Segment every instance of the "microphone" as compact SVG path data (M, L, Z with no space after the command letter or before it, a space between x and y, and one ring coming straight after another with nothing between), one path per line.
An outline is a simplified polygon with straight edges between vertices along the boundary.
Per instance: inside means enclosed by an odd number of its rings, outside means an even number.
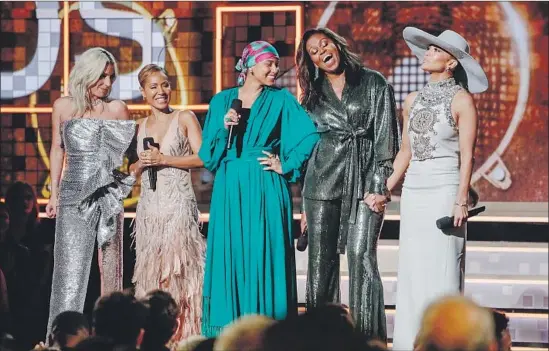
M296 247L298 251L303 252L307 248L308 244L308 230L306 229L299 237L297 241Z
M157 176L157 172L156 167L151 166L147 166L149 178L150 188L154 191L156 190ZM151 145L157 148L161 148L159 144L154 142L154 138L151 137L147 137L143 139L143 146L144 150L149 150Z
M454 216L450 217L446 216L446 217L439 218L436 222L436 224L437 228L442 229L448 229L453 227L454 225ZM482 206L468 211L468 217L472 217L477 215L485 211L485 206Z
M238 115L241 111L242 107L242 101L239 99L234 99L231 104L230 110L231 109L233 109ZM231 125L229 131L229 136L226 149L230 149L232 142L232 137L233 129L234 125Z

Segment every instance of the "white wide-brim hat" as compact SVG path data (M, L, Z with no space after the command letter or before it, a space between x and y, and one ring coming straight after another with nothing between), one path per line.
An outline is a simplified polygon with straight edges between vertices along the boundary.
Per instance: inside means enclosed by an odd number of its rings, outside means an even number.
M488 80L484 71L480 65L470 54L470 47L466 40L456 32L450 30L446 30L437 37L419 29L414 27L406 27L403 32L404 40L411 50L413 54L417 56L422 63L424 56L430 45L439 47L450 54L459 61L465 72L467 77L467 83L469 92L474 93L480 93L486 91L489 86Z

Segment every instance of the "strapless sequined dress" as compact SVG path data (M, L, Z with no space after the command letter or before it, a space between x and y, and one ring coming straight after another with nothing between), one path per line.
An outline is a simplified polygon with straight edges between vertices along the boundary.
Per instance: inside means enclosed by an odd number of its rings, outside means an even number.
M123 200L129 193L136 179L117 170L123 163L124 155L135 133L135 121L108 120L85 118L74 118L61 124L61 134L65 155L65 163L60 185L56 224L54 255L54 267L48 326L48 334L53 320L62 311L83 311L95 241L98 243L102 294L122 289L122 241L123 219Z

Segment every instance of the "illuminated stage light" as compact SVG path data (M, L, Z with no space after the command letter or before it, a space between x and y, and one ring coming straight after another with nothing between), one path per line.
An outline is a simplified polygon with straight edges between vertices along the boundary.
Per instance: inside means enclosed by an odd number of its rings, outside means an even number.
M222 21L224 13L238 13L261 12L295 12L296 17L295 46L295 51L297 51L303 30L303 9L302 5L272 5L241 6L220 6L216 8L215 15L215 28L214 51L215 72L214 75L215 81L214 94L222 91L222 50L221 46L223 37L223 25ZM297 86L297 96L299 96L301 91L298 83Z
M484 216L482 217L478 216L469 219L469 222L483 222L506 223L549 223L548 218L546 217L519 217L497 216ZM386 221L400 221L400 215L396 214L394 215L386 215L385 218ZM209 213L200 213L200 220L204 222L209 222ZM125 212L124 217L133 219L135 216L135 212ZM293 220L301 220L301 214L293 214ZM39 199L39 204L47 204L48 199ZM42 218L47 218L45 212L40 212L39 217Z
M182 110L187 109L195 111L199 111L203 112L208 110L208 104L197 104L195 105L169 105L174 109L180 109ZM150 106L145 104L131 104L133 105L128 105L128 109L131 111L145 111L150 110Z

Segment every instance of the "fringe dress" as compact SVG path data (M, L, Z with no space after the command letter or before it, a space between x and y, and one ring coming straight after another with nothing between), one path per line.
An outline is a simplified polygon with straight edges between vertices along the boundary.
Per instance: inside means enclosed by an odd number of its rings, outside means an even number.
M199 215L195 196L192 186L190 170L168 167L158 167L156 191L151 190L147 169L141 175L141 195L136 214L134 238L136 253L136 262L133 279L137 296L141 297L152 290L159 289L169 292L179 305L181 326L177 339L183 339L189 336L199 334L202 320L202 289L204 270L205 241L200 232ZM183 156L192 154L189 140L181 131L177 122L178 118L173 118L166 134L160 142L160 150L164 155ZM143 138L147 137L146 125L148 117L141 125L137 136L139 153L143 151Z

